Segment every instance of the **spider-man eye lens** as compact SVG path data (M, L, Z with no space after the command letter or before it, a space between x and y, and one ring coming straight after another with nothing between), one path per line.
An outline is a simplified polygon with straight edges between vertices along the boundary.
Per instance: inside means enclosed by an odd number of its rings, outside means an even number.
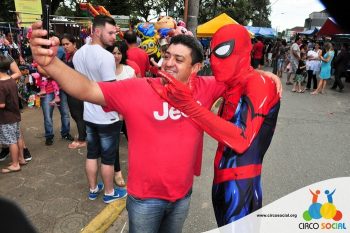
M222 43L216 46L213 51L214 55L220 58L225 58L231 55L232 52L234 48L234 40L230 40Z

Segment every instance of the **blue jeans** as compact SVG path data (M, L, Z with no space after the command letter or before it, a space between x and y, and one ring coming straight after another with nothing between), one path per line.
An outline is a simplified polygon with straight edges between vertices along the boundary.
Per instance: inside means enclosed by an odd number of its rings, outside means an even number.
M48 138L52 138L54 137L53 126L53 114L54 106L52 106L48 103L54 99L54 93L49 93L42 97L41 98L41 105L44 117L45 136L48 140ZM70 131L70 119L69 110L67 102L67 97L64 91L60 90L60 100L61 100L58 104L58 108L60 112L61 118L61 136L66 136Z
M191 195L192 191L190 191L185 197L174 202L170 202L165 200L159 199L139 199L130 195L129 194L127 198L126 207L128 211L129 225L129 233L181 233L182 231L183 225L187 217L190 204Z
M87 138L86 137L87 143L87 159L97 159L101 156L101 163L107 165L113 165L115 162L117 151L119 148L119 140L122 123L120 120L112 124L96 124L86 121L85 122L86 126Z

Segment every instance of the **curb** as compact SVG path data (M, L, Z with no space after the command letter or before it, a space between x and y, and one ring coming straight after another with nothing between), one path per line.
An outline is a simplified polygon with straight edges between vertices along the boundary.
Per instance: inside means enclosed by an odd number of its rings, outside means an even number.
M122 200L118 200L113 202L109 204L93 219L80 231L83 233L103 233L107 231L109 227L113 224L125 207L126 205L126 200L124 197Z

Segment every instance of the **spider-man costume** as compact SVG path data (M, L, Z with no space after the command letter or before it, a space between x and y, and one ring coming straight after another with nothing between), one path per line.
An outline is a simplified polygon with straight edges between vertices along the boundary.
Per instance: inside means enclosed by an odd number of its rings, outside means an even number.
M212 52L210 58L212 70L216 80L226 84L227 88L223 95L224 100L219 111L220 117L197 104L190 94L195 91L195 81L191 75L188 87L166 74L160 74L169 81L162 93L158 91L169 103L187 115L210 135L219 141L214 164L214 178L212 192L212 199L218 227L225 225L241 218L260 208L262 204L261 173L263 157L269 146L275 129L280 103L280 99L277 93L275 83L270 79L255 71L250 65L250 54L252 47L249 34L243 26L236 24L231 24L222 27L213 36L210 47Z
M218 30L213 37L211 45L211 63L215 79L227 83L228 88L224 95L224 100L219 113L221 117L234 125L221 130L213 129L222 135L214 137L220 141L216 154L214 165L214 179L212 191L212 199L218 227L239 219L262 207L261 172L263 157L269 146L275 129L279 108L279 97L276 92L274 82L253 71L250 65L250 52L252 48L249 35L243 26L237 25L227 25ZM223 67L231 67L224 70Z

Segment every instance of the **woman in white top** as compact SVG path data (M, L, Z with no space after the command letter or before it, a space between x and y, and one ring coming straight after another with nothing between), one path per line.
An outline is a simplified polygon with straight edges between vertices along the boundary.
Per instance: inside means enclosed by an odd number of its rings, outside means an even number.
M127 45L123 42L118 41L116 45L113 47L112 54L114 55L116 66L116 80L118 81L130 78L136 78L135 70L126 64L127 57L126 53L127 49ZM118 143L117 148L117 153L114 165L114 180L117 186L121 187L125 187L127 185L126 184L123 178L120 167L119 154L119 142L116 143ZM125 124L125 122L123 122L122 130L123 131L127 139L127 134ZM123 118L120 114L119 117L122 121Z
M126 63L127 58L125 49L127 49L125 42L121 41L123 42L118 42L114 47L112 53L114 55L116 66L116 78L118 81L130 78L132 78L136 77L135 72L135 70L128 65Z
M321 63L321 62L320 58L322 54L322 49L321 51L319 43L315 43L315 46L313 50L308 51L307 56L308 59L307 64L308 79L307 81L306 90L310 90L311 86L311 82L313 82L313 89L316 90L317 88L317 77L320 71Z

